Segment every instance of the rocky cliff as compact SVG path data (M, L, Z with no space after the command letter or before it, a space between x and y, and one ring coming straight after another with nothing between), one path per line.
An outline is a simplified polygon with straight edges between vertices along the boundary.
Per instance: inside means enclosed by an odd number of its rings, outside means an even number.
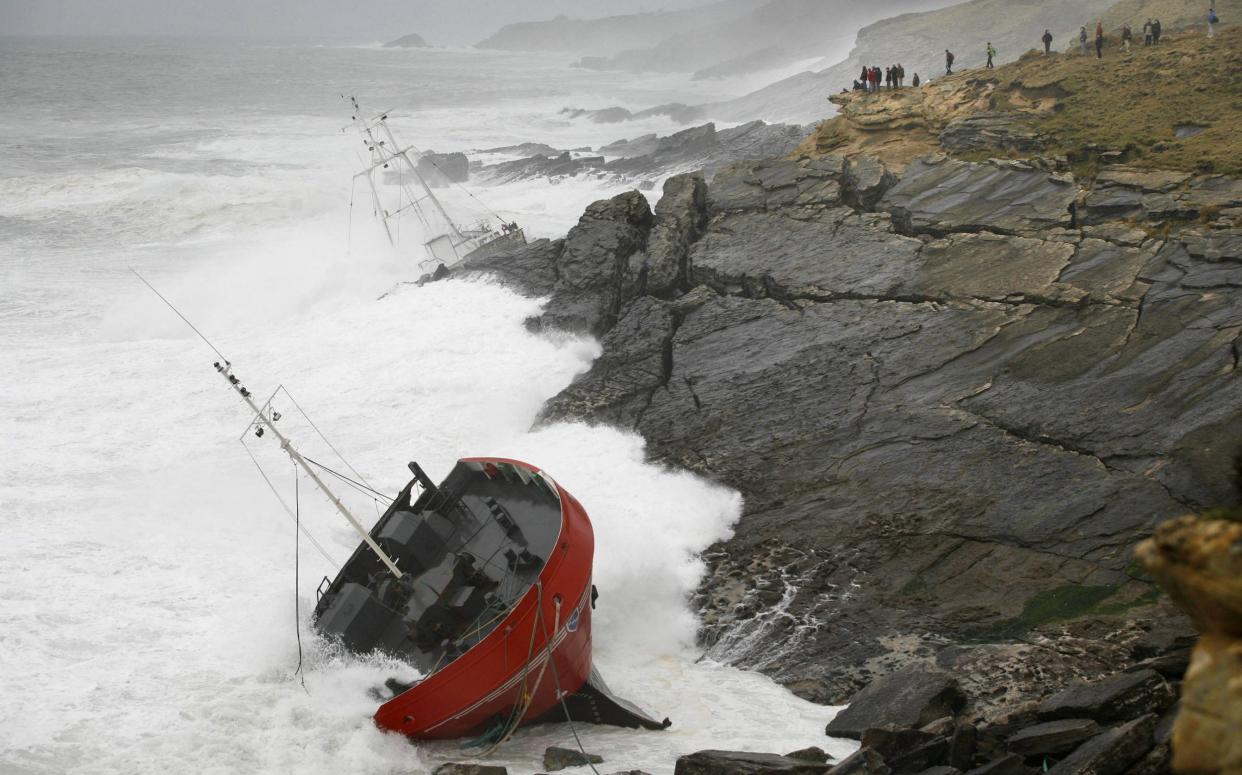
M1227 453L1242 444L1242 388L1237 376L1242 325L1242 180L1216 173L1093 164L1071 170L1057 158L955 158L938 151L887 163L857 150L730 164L709 183L696 174L671 178L654 213L636 191L592 206L564 240L536 242L515 254L478 261L466 270L494 273L550 301L539 324L601 336L604 352L591 370L545 407L544 420L576 419L620 425L642 433L654 458L735 486L747 500L735 537L708 553L709 575L696 602L703 614L702 644L714 656L768 672L808 698L839 702L876 677L920 665L953 672L969 699L967 717L992 721L1079 678L1094 678L1186 644L1193 633L1132 558L1132 548L1164 519L1234 499Z

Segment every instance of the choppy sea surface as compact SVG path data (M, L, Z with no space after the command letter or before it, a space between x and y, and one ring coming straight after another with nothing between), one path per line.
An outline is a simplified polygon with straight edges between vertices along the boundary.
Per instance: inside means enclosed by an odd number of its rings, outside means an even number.
M277 451L245 431L250 418L210 365L217 358L127 270L141 271L229 357L249 388L264 397L282 384L356 470L384 493L400 489L416 459L437 479L461 456L485 454L523 458L547 470L586 505L597 530L595 660L614 689L674 725L660 734L579 725L583 745L607 760L600 771L670 772L677 755L708 747L784 752L814 744L842 756L852 745L823 737L833 709L802 702L765 678L700 660L687 598L703 572L695 554L729 533L742 505L737 494L703 480L645 463L642 439L624 430L564 423L530 430L541 404L589 366L599 346L586 338L530 334L522 324L544 304L487 282L452 281L385 292L418 274L413 246L389 246L368 207L350 206L360 147L341 93L388 112L400 138L424 148L454 151L536 141L574 149L676 127L662 118L614 126L567 119L560 108L707 101L760 86L756 79L708 82L575 70L562 58L460 50L413 51L228 41L0 39L0 445L0 773L408 773L469 757L453 743L414 744L373 726L370 689L392 675L413 677L407 665L341 654L313 636L308 618L318 585L352 550L357 538ZM498 186L474 192L536 237L562 235L589 201L620 192L619 184L586 179ZM566 724L524 729L491 759L517 773L537 772L545 746L574 744ZM311 456L334 454L282 393L289 431ZM247 453L252 451L282 498L300 498L300 518L314 542L297 531ZM466 212L474 201L454 190L445 199ZM353 492L353 506L365 514L379 506Z

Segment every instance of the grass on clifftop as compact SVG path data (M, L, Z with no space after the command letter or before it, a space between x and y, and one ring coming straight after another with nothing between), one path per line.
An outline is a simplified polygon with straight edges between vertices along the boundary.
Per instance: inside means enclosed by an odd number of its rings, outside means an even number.
M935 79L917 90L833 96L842 107L840 116L822 123L797 153L813 156L828 152L873 154L901 166L916 154L938 150L938 134L950 121L985 111L1003 111L1017 115L1019 123L1046 136L1047 148L1026 155L1063 155L1086 166L1100 151L1124 151L1131 165L1184 171L1242 173L1242 29L1241 25L1222 30L1211 40L1200 32L1169 34L1159 47L1143 47L1141 38L1127 55L1116 38L1109 38L1102 60L1076 54L1032 55L992 70L974 69ZM1007 155L1004 149L958 154L973 159Z
M1033 116L1032 125L1051 137L1055 151L1074 157L1091 144L1106 150L1129 150L1133 165L1190 171L1242 172L1242 27L1234 27L1209 40L1205 35L1188 33L1171 38L1157 47L1134 46L1128 55L1118 48L1108 48L1103 59L1067 55L1023 61L997 71L1003 82L995 97L1000 110L1030 91L1047 90L1061 92L1053 110Z

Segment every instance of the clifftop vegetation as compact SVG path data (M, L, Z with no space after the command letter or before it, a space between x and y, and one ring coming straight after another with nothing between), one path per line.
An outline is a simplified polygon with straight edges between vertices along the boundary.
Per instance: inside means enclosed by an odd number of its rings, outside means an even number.
M1031 51L1019 61L990 70L974 69L935 79L921 87L877 94L849 93L829 97L840 106L840 115L822 123L798 151L806 155L872 153L899 167L925 152L942 151L966 159L1008 155L1063 157L1072 164L1089 167L1101 161L1125 161L1133 166L1200 172L1242 173L1242 60L1242 28L1230 28L1211 38L1195 31L1168 35L1159 47L1144 47L1140 38L1129 54L1123 52L1116 37L1109 39L1103 60L1074 54L1042 55Z

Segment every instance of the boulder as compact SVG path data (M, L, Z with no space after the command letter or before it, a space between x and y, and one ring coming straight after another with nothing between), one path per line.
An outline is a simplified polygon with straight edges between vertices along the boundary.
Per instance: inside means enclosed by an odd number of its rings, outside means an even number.
M1176 699L1172 690L1162 676L1153 670L1143 670L1130 673L1121 673L1094 683L1078 683L1040 702L1037 713L1043 720L1070 719L1091 719L1101 723L1108 723L1132 718L1147 713L1160 713L1172 706Z
M785 754L786 758L798 759L818 763L826 763L830 761L834 758L817 746L812 746L801 749Z
M633 295L653 218L647 200L636 190L590 205L575 227L566 236L563 249L556 263L558 275L552 298L542 319L544 326L599 336L612 327L623 304Z
M568 768L602 763L604 759L600 756L573 749L551 746L546 749L543 758L543 768L549 772L553 772Z
M502 766L488 765L476 763L445 763L438 766L432 771L432 775L507 775L507 769Z
M862 156L845 160L842 178L846 201L858 210L873 210L886 192L897 182L897 178L884 163L874 157Z
M884 194L877 207L893 215L894 222L903 233L941 236L955 232L993 231L998 233L1037 235L1048 229L1072 225L1071 207L1078 195L1078 190L1071 179L1034 169L1020 169L992 163L974 163L933 156L920 158L909 165L897 183Z
M426 152L419 156L416 163L417 173L432 187L442 187L452 183L465 183L469 177L469 161L464 153L444 153Z
M662 196L655 209L655 221L647 244L644 292L656 296L666 296L675 291L682 293L689 290L690 269L688 263L690 246L702 236L708 217L706 192L707 188L701 172L671 177L665 181Z
M1229 772L1228 767L1242 768L1242 712L1242 639L1209 633L1203 636L1195 649L1182 686L1181 709L1172 733L1173 764L1176 771L1187 773Z
M955 729L951 738L949 752L947 761L949 765L963 772L971 768L978 746L978 734L977 729L974 725L962 724Z
M826 762L817 762L774 754L712 750L705 750L677 758L674 775L817 775L828 771L832 766ZM884 773L874 772L870 775L884 775Z
M832 775L891 775L892 772L880 754L872 749L864 747L844 759L832 769Z
M1144 542L1136 549L1136 556L1146 569L1190 617L1200 632L1242 639L1242 550L1242 522L1192 517L1184 517L1161 524L1151 539Z
M1007 745L1010 751L1025 756L1059 754L1071 750L1084 741L1100 733L1102 728L1092 719L1061 719L1024 728L1009 738Z
M1048 775L1121 775L1133 764L1139 761L1154 745L1152 736L1156 721L1156 716L1149 714L1132 721L1106 730L1080 746L1052 767Z
M944 764L949 752L950 742L945 737L915 729L887 726L867 729L862 735L861 742L863 747L875 750L896 775L911 775L932 767Z
M1015 754L1007 754L968 771L965 775L1034 775L1037 770L1026 765L1022 757Z
M908 727L919 727L943 717L955 715L966 701L955 679L947 673L923 667L913 666L874 681L851 699L849 704L827 725L826 732L831 736L860 739L865 730L890 724Z

